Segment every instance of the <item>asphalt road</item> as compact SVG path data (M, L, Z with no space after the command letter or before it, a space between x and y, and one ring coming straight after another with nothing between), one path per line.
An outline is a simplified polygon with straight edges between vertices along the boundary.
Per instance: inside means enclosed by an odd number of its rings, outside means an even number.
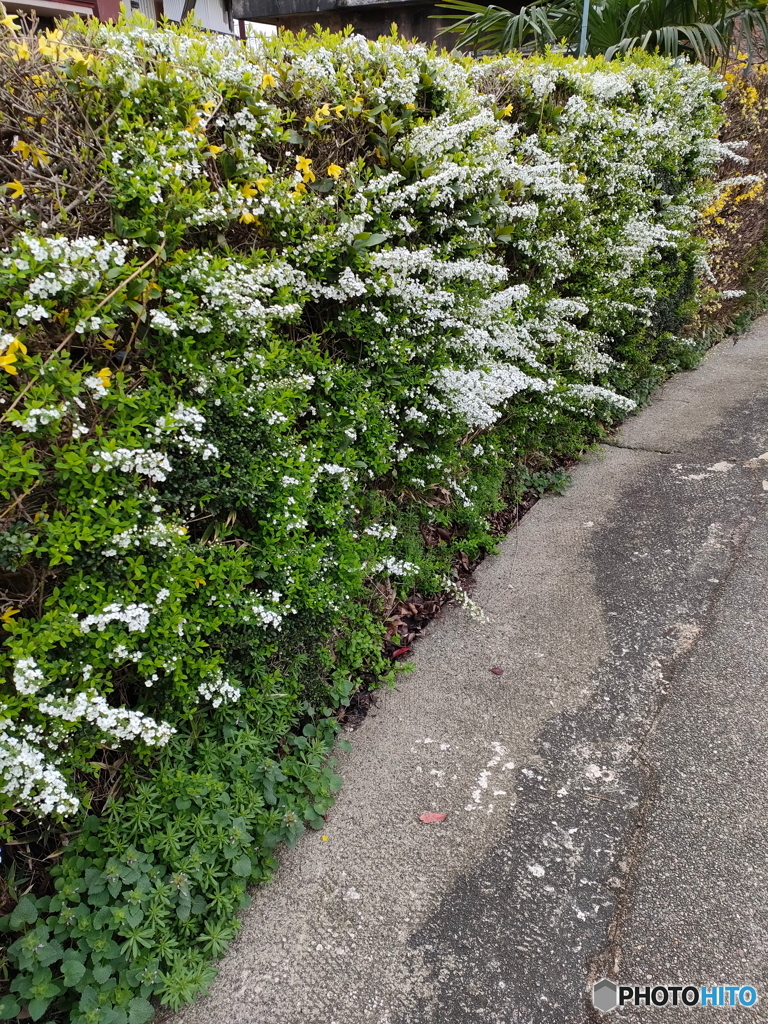
M485 626L451 608L418 645L414 667L353 735L354 749L340 763L345 784L324 835L311 834L282 856L278 878L258 892L208 997L167 1020L182 1024L575 1024L622 1019L667 1024L692 1017L721 1022L768 1021L768 320L762 319L744 338L714 348L699 369L672 380L611 444L576 469L567 494L542 500L478 573L474 598L491 617ZM591 985L605 975L627 985L753 985L759 1000L753 1008L622 1007L606 1018L592 1008ZM424 810L448 813L443 824L419 824Z

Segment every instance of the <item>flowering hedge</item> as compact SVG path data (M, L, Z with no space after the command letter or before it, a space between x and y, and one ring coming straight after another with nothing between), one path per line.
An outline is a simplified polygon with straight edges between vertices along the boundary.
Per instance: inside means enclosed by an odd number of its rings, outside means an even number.
M696 357L680 330L695 303L695 281L703 256L694 232L722 146L718 141L720 83L703 68L640 55L630 61L504 58L474 63L396 40L323 35L241 42L212 38L189 26L156 30L140 18L116 27L78 24L33 39L6 17L0 47L0 165L8 181L0 210L0 395L2 456L0 566L4 574L0 764L5 837L54 836L52 880L4 919L16 976L0 1005L0 1020L19 1012L81 1024L140 1024L151 1016L150 997L176 1007L202 989L235 929L247 882L268 877L275 845L321 824L340 782L328 760L337 729L336 711L362 683L392 675L382 649L388 594L445 590L458 549L472 557L492 544L487 518L526 478L595 439L665 375ZM424 545L424 526L442 528L451 542Z

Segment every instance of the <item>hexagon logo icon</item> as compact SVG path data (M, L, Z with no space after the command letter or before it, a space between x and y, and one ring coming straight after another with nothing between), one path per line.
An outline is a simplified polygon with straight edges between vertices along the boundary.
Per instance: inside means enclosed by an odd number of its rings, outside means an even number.
M618 986L613 982L608 979L603 978L593 986L593 1003L596 1009L604 1013L608 1013L615 1009L618 1003Z

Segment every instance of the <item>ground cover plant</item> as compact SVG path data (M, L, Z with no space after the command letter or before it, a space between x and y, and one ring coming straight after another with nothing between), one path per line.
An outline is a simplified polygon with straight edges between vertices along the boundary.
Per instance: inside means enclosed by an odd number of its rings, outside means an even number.
M667 374L696 360L697 344L683 336L705 259L696 230L715 167L730 151L717 141L722 84L704 68L643 55L624 61L504 58L473 63L400 41L324 35L241 42L207 36L190 25L159 30L139 19L113 27L77 24L33 38L6 16L0 47L0 168L7 183L0 208L0 569L3 573L0 736L8 980L0 1017L91 1024L141 1024L152 1016L152 999L176 1008L206 986L247 902L246 885L270 877L276 845L321 824L341 783L331 759L339 711L360 684L393 676L382 650L391 595L454 589L452 565L491 546L489 519L509 496L594 440Z

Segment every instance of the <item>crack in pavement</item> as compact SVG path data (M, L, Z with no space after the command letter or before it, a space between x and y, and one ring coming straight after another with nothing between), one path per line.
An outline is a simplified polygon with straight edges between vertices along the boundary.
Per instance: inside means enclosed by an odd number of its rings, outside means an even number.
M610 440L603 440L599 443L609 447L627 451L634 451L652 454L669 455L679 455L682 454L679 450L651 448L638 445L629 445Z
M595 973L616 974L621 963L622 927L631 902L648 819L658 795L657 779L643 753L676 678L713 615L753 528L757 508L754 475L735 463L729 472L696 472L703 464L687 459L682 467L649 455L641 471L631 459L636 481L611 511L610 524L589 545L596 588L602 599L611 652L595 670L584 705L553 717L539 735L535 756L518 772L516 804L502 840L457 881L430 919L411 936L409 946L420 952L432 975L437 1001L419 1017L397 1018L398 1024L531 1024L573 1024L596 1019L589 997ZM608 458L624 462L631 457L616 447Z
M676 653L660 662L660 675L666 685L660 695L659 702L637 747L636 757L645 774L644 792L638 811L638 818L629 840L624 858L627 865L625 885L617 897L615 915L609 927L606 946L595 955L588 964L584 1007L587 1020L596 1023L606 1018L592 1006L591 993L594 983L606 976L617 982L621 972L623 957L622 945L626 920L637 886L637 868L642 859L650 813L659 798L660 782L657 769L645 755L645 750L663 715L682 670L692 659L714 620L723 595L740 564L741 557L759 519L756 515L746 517L737 525L729 540L731 556L727 565L710 595L697 632ZM758 479L753 467L748 467L753 469L753 477L757 485ZM760 495L756 487L755 496Z

